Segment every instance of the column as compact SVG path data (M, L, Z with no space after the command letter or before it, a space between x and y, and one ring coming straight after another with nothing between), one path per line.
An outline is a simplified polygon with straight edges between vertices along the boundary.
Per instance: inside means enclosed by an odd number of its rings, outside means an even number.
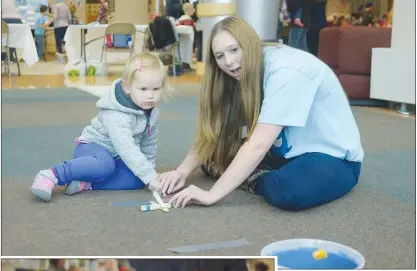
M204 53L208 45L207 42L211 31L214 25L221 20L229 16L236 15L242 18L252 26L262 41L267 42L277 42L276 36L279 17L279 8L281 0L232 0L205 0L198 4L197 9L198 15L201 21L203 32L203 62L197 64L197 73L202 76L204 69Z
M197 63L197 75L204 75L204 66L205 54L207 46L208 46L207 41L210 35L210 33L215 24L225 18L236 14L236 0L200 0L197 6L197 15L199 18L202 27L203 35L203 42L202 46L203 54L203 61Z
M238 0L236 6L236 15L240 17L250 24L254 29L262 41L267 42L277 42L277 35L279 16L279 8L281 0Z

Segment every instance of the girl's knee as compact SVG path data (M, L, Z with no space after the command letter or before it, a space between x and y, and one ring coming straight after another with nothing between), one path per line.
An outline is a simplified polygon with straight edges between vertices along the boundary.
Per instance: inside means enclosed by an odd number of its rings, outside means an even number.
M102 167L101 173L102 171L103 178L105 178L112 175L115 171L116 169L116 164L113 158L104 158L94 157L97 159L97 163Z

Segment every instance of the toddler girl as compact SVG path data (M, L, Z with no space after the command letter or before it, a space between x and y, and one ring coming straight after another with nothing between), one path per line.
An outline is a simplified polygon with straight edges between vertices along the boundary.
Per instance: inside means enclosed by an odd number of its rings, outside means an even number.
M51 200L52 190L57 186L66 186L65 195L71 195L88 190L125 190L142 189L147 185L152 190L160 190L155 169L155 158L157 150L158 116L158 109L154 108L168 88L166 71L158 57L148 53L140 53L129 60L124 69L123 78L114 81L109 95L100 99L97 103L99 110L98 116L94 118L89 126L85 127L81 134L76 140L76 145L73 155L73 159L65 161L45 170L41 170L35 177L31 190L34 195L46 202Z
M194 15L195 11L193 4L189 3L184 3L183 5L183 9L184 15L181 16L178 20L178 25L182 25L191 26L195 28L196 25L192 17Z

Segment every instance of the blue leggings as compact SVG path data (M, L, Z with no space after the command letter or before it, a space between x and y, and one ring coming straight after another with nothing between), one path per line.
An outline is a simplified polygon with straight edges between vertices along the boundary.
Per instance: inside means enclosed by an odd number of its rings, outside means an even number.
M58 185L62 185L69 184L72 180L91 182L91 186L93 190L129 190L142 189L146 186L139 178L135 176L131 170L126 166L122 159L113 157L109 151L100 145L93 143L79 143L75 149L73 155L73 159L65 161L53 167L53 170L58 180Z
M331 202L344 196L357 184L360 173L361 163L339 159L323 153L307 153L291 159L278 158L268 153L258 168L271 170L269 172L259 177L256 182L256 194L263 196L268 203L281 209L290 210L301 210L311 208ZM203 168L204 173L209 174L208 170Z

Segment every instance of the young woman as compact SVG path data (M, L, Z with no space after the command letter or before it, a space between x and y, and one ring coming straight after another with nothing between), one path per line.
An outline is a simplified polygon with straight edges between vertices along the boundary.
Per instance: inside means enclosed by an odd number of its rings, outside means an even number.
M192 185L171 197L170 201L177 207L192 203L208 205L214 204L239 186L250 192L263 196L269 204L283 209L296 210L314 207L337 199L345 195L357 184L364 153L361 145L360 134L344 91L337 77L327 65L309 53L286 46L263 47L262 43L254 30L242 19L235 17L228 17L216 24L211 33L200 100L200 112L197 139L189 154L177 169L158 175L162 185L162 193L170 194L179 190L185 185L187 176L202 164L206 173L218 179L209 192ZM247 138L242 142L242 126L247 123Z
M64 60L63 45L64 47L64 38L68 27L71 21L71 13L67 4L62 0L56 0L55 9L53 15L54 13L54 31L57 50L57 61L62 63Z

